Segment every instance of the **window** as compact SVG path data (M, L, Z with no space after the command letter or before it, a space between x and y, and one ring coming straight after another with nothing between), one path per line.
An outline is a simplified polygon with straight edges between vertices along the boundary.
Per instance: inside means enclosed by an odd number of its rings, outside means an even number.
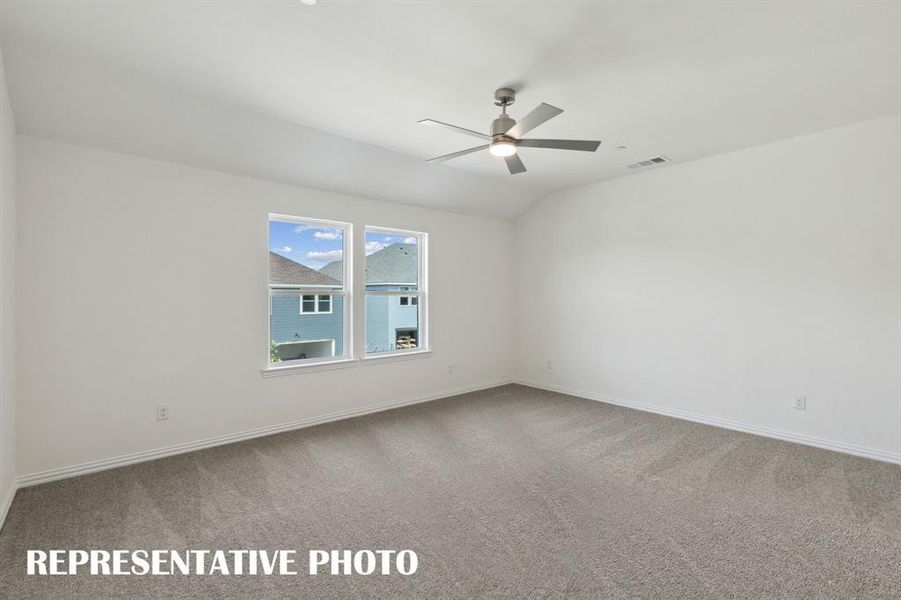
M351 294L348 259L351 236L351 224L279 215L269 215L269 279L270 311L269 334L269 363L303 364L351 357Z
M376 227L367 227L365 231L365 308L366 354L371 356L386 353L398 353L427 348L427 334L426 302L427 298L426 255L427 235L423 233Z
M301 300L300 307L301 313L306 314L332 314L331 303L331 295L303 295Z

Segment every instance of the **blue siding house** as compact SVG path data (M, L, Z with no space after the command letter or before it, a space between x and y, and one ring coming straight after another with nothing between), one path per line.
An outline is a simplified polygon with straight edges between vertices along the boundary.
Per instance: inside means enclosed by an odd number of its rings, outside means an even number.
M343 297L329 294L329 290L341 290L341 272L337 279L270 251L269 266L270 309L270 361L275 362L290 360L335 356L343 354Z
M416 347L418 340L418 309L416 296L384 296L375 295L366 297L366 352L380 352L398 349L398 340L401 340L400 347ZM403 290L406 286L367 285L367 290Z
M343 301L343 297L327 294L329 289L341 290L344 265L340 260L327 264L318 271L270 251L270 320L271 360L275 361L343 355ZM366 257L366 291L410 291L412 295L367 295L365 300L366 314L366 352L380 352L417 347L419 342L418 277L418 253L416 244L393 244Z
M287 345L283 353L292 348L299 354L306 351L307 356L293 358L312 358L322 356L340 356L343 352L343 298L339 296L331 296L331 312L306 314L301 313L301 296L271 296L270 339L278 345ZM289 360L288 356L279 356L283 360ZM313 341L324 342L319 344L312 344ZM298 344L302 341L308 343Z

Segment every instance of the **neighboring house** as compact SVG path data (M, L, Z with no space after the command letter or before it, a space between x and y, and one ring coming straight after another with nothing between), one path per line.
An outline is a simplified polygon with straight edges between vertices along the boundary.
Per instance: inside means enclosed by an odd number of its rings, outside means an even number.
M327 264L318 271L270 251L270 338L276 345L279 359L317 358L343 354L343 297L327 295L328 287L340 289L344 266L341 260ZM419 341L417 296L390 296L366 295L366 352L377 352L417 346ZM418 247L410 244L394 244L366 257L366 291L416 289L418 277Z
M366 297L367 314L372 315L367 319L366 346L367 352L389 351L401 348L419 347L419 313L417 296L373 296ZM414 244L394 244L367 256L365 281L367 290L417 290L419 273L418 256L418 246Z
M379 352L419 346L418 296L366 296L366 352ZM365 282L367 291L384 290L416 290L418 286L418 246L414 244L397 243L368 255L365 262ZM338 260L328 264L320 269L321 273L332 276L339 276L343 271L343 261Z
M270 302L270 340L276 344L278 355L281 360L291 360L301 358L318 358L343 354L343 297L327 294L328 288L341 289L341 282L337 279L270 251L269 262Z

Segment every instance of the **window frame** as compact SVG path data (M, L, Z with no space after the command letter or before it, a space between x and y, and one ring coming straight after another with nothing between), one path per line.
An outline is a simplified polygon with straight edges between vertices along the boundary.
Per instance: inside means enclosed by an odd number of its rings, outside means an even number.
M368 225L364 225L362 229L364 253L363 264L365 274L365 251L366 235L371 232L402 237L417 236L417 256L418 260L417 271L417 290L411 290L406 285L397 290L366 290L365 275L362 283L363 307L363 331L366 332L366 299L368 295L405 296L411 298L410 303L406 306L413 306L412 298L417 298L418 320L417 347L412 349L397 349L380 352L368 352L364 339L362 361L377 361L381 359L387 359L432 353L429 341L428 300L428 233L419 231Z
M352 223L339 221L304 217L279 213L269 213L267 220L267 250L266 259L268 263L271 244L269 240L269 225L274 221L317 227L338 229L342 231L342 265L343 269L342 288L338 290L321 286L306 286L293 292L288 288L281 290L273 290L267 276L267 291L269 298L269 312L264 374L272 374L310 368L317 370L355 362L353 309L354 299L353 286L354 232ZM294 295L298 297L300 315L315 315L334 314L334 296L343 297L342 316L342 355L282 361L274 363L270 361L269 351L272 341L272 297L279 295ZM303 295L315 295L315 312L303 312ZM329 313L319 312L319 296L330 296Z

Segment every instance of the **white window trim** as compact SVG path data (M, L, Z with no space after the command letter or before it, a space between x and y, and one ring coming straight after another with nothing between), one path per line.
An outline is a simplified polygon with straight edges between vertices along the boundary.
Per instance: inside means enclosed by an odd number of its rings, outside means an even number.
M371 364L375 364L381 362L393 362L407 359L420 358L427 358L431 356L433 351L427 348L414 348L416 349L396 350L367 354L362 360L362 364L366 365Z
M344 353L340 356L306 359L273 363L269 361L269 353L271 325L271 296L283 293L306 295L301 292L309 290L273 290L267 285L267 294L270 298L270 303L265 360L262 372L264 376L302 371L321 370L343 366L352 366L359 361L354 356L353 288L354 232L352 223L294 216L276 213L269 213L267 219L267 239L265 259L268 266L269 257L268 224L275 221L342 229L343 269L342 288L338 290L320 290L328 292L329 296L343 296L343 337L342 344ZM302 311L302 298L299 298L300 306L298 311ZM333 311L334 299L329 303ZM326 314L324 313L304 313L299 314ZM316 307L318 311L318 297Z
M418 290L378 290L367 292L363 281L360 292L363 297L363 307L366 294L418 297L419 325L418 330L420 346L416 348L369 353L365 349L365 344L356 349L354 338L354 297L355 285L353 279L354 259L365 261L365 244L361 244L360 256L356 256L354 249L354 231L352 223L300 217L271 213L270 220L339 228L343 229L344 253L343 289L305 287L301 289L269 289L269 315L271 320L271 296L278 295L320 295L343 296L344 326L343 355L272 363L268 363L268 343L265 366L261 372L263 377L270 377L329 370L431 357L433 351L429 343L428 284L428 233L410 230L361 225L361 238L365 243L365 234L369 231L391 235L416 235L419 239ZM360 330L365 333L365 309ZM334 298L330 304L334 312ZM357 358L357 352L362 352L362 357ZM326 313L301 313L309 315ZM316 307L318 311L318 297Z
M301 372L311 372L337 369L357 366L361 360L354 358L333 359L308 359L300 361L289 361L282 363L273 363L262 370L262 377L269 377L294 374Z
M363 281L364 300L367 295L407 296L419 298L417 306L419 314L418 339L419 346L413 349L395 350L380 352L369 352L363 349L363 361L370 361L382 358L399 359L416 355L427 355L431 353L431 347L429 341L429 321L427 296L428 292L428 233L424 232L377 226L363 225L363 240L365 245L366 234L372 232L390 235L418 236L418 282L415 290L377 290L367 291ZM393 285L409 285L408 281ZM365 329L365 312L364 314L364 331ZM365 267L365 255L363 258Z
M299 296L299 314L304 315L328 315L333 314L333 303L332 294L308 294L301 292ZM310 312L305 312L303 309L303 296L314 296L314 311ZM329 297L329 311L320 311L319 306L320 297L324 297L322 296Z

